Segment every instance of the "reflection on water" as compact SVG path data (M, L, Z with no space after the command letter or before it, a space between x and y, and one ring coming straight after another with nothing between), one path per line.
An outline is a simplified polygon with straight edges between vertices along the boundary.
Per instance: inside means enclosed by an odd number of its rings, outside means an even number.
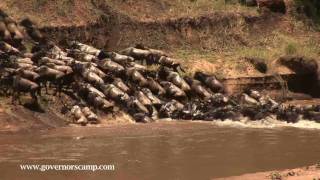
M115 179L207 179L241 174L245 173L303 166L318 163L320 159L319 129L307 129L279 126L275 128L265 128L261 125L250 124L245 122L233 123L227 121L216 123L178 122L149 124L145 125L130 125L99 128L64 128L46 132L18 135L0 135L0 179L31 179L88 179L104 179L108 178ZM114 172L46 172L21 172L18 165L23 163L34 164L115 164L116 168ZM260 128L242 128L250 126ZM78 136L85 137L77 140Z

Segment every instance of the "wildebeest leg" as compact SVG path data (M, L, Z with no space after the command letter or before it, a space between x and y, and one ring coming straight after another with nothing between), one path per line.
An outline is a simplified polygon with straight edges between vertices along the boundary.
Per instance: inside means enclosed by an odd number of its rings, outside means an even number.
M21 94L19 90L18 89L17 96L19 105L21 105L22 104L20 96Z
M15 104L16 98L16 92L17 91L13 90L12 95L12 104L16 105Z
M35 91L31 92L30 91L31 98L32 96L33 104L38 104L38 99Z

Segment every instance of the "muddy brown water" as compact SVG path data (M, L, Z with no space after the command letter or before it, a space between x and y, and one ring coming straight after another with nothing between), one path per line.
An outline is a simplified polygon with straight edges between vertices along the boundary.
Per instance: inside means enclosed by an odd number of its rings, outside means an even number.
M286 126L275 126L244 124L243 125L225 122L217 123L183 122L163 122L161 123L145 124L119 125L107 127L71 127L39 132L33 132L25 134L1 134L0 139L0 179L23 179L27 180L42 179L73 179L77 180L92 179L208 179L237 175L254 172L299 167L314 164L320 161L320 145L319 141L320 133L319 127L309 128ZM115 164L115 171L78 172L60 171L21 171L18 164ZM303 126L313 126L311 123ZM75 137L84 137L79 139Z

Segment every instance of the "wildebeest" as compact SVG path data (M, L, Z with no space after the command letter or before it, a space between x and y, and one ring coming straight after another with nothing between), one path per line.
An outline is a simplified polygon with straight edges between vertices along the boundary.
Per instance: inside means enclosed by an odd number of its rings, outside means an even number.
M50 68L46 66L41 66L35 70L40 75L39 80L40 84L45 86L46 93L48 93L47 84L49 82L57 84L59 87L63 76L65 76L65 74L63 72ZM57 92L59 91L57 87Z
M34 82L37 82L39 77L41 76L37 73L33 71L26 69L20 68L22 69L18 69L14 72L17 74L21 76L22 77Z
M146 88L143 88L141 91L149 98L153 105L161 105L162 103L162 101L152 93L150 89Z
M110 56L111 60L112 60L122 65L124 65L130 62L133 62L134 60L134 58L126 55L122 55L114 52L110 52Z
M132 47L130 47L120 51L120 55L121 54L128 56L135 58L133 59L142 60L147 59L150 54L150 51L136 48Z
M107 85L103 85L100 87L104 94L108 97L116 101L122 101L126 102L129 98L129 95L118 88L114 85L113 84L109 84Z
M117 74L122 74L124 72L125 68L119 64L110 60L111 59L104 59L97 62L97 63L100 68L106 71L111 72Z
M151 100L141 91L137 91L135 92L135 96L143 105L147 106L151 106L152 104Z
M87 96L87 98L88 102L92 104L94 108L100 109L106 112L110 110L110 109L114 107L114 103L111 101L107 100L103 97L96 94L92 92L89 92Z
M136 97L132 96L124 102L126 102L126 105L128 109L131 114L139 113L143 113L147 115L150 113L146 106L141 103Z
M41 58L39 61L38 59L38 64L40 65L44 65L50 63L52 63L56 65L66 65L66 63L60 60L50 58L46 57Z
M184 91L190 91L191 89L187 82L176 72L171 71L169 68L163 67L162 67L160 71L160 74L164 74L162 75L164 76L166 80L171 82L178 87Z
M24 19L19 23L24 27L25 27L26 31L29 36L33 40L36 42L43 42L45 38L44 37L41 33L36 27L32 21L28 18Z
M203 98L208 98L212 97L211 93L208 91L202 86L200 81L196 80L193 79L189 77L185 77L186 80L190 86L192 91L196 94Z
M97 86L100 86L104 84L104 80L98 75L95 73L88 70L84 70L83 72L82 70L82 74L81 72L83 78L87 81Z
M2 50L4 52L14 54L21 54L21 52L16 48L5 42L1 41L0 42L0 50Z
M114 78L113 84L124 92L129 93L131 92L130 88L121 80L123 79L118 78Z
M147 80L145 78L140 72L133 68L129 68L126 70L126 74L127 78L132 80L133 81L138 83L140 87L141 86L146 86L147 84Z
M133 118L134 118L136 122L143 123L148 123L153 121L149 116L144 113L135 113L134 115L133 113Z
M186 97L186 93L178 87L172 83L167 81L163 81L159 83L165 88L166 92L168 95L173 97L174 98L184 98Z
M40 86L34 82L33 82L29 80L16 75L17 76L13 76L13 82L12 86L13 88L12 103L14 103L17 98L19 102L21 105L20 96L21 92L26 92L30 93L31 97L33 98L34 102L37 102L37 94L40 94Z
M214 92L224 93L225 91L223 84L220 82L218 80L214 75L208 75L204 73L200 72L196 72L194 76L195 78L203 83L207 86Z
M87 107L83 107L81 110L82 112L88 120L90 122L88 123L96 124L98 122L98 118L96 114Z
M171 117L172 117L173 113L177 112L178 110L178 112L183 110L184 106L184 105L179 102L175 100L172 100L162 105L159 112L160 117L166 117L164 118Z
M259 104L259 102L255 99L244 93L243 93L240 98L240 103L244 105L249 105L258 106Z
M161 56L158 61L159 64L163 66L170 67L168 68L173 68L174 70L178 72L179 69L184 72L186 71L182 68L180 63L177 62L179 61L172 58L170 58L166 56Z
M12 38L10 33L6 26L6 25L3 21L2 22L0 17L0 19L0 40L3 40L7 42L11 41Z
M89 45L88 45L74 41L73 43L72 41L72 47L75 49L77 49L81 51L82 52L93 55L98 56L100 54L101 50L95 48Z
M88 120L81 110L81 108L77 105L76 105L72 107L71 112L75 119L75 123L83 125L83 126L87 124L88 122Z
M147 87L154 93L158 95L164 95L166 92L164 88L157 82L150 77L145 78L147 79Z

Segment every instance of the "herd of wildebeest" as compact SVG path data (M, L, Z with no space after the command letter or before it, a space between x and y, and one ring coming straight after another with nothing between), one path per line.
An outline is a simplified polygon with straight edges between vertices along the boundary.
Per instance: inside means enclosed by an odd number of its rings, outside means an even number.
M45 37L29 19L25 19L18 23L1 11L0 16L0 57L1 81L0 81L2 96L12 96L12 104L20 103L20 93L29 93L32 98L32 103L39 104L39 97L49 93L59 98L63 96L70 96L74 100L68 109L73 118L72 123L84 125L98 123L99 119L96 112L111 113L119 109L129 114L138 122L150 122L165 118L192 120L204 120L209 121L217 119L225 120L226 119L239 120L244 117L254 120L259 120L271 115L276 116L280 121L295 122L302 118L318 121L320 120L320 106L297 107L293 106L284 106L267 96L263 96L257 91L248 89L240 95L234 96L227 96L223 85L215 76L200 72L196 72L193 77L181 74L186 74L178 61L167 56L165 52L138 45L123 50L116 53L103 50L76 41L68 42L63 49Z

